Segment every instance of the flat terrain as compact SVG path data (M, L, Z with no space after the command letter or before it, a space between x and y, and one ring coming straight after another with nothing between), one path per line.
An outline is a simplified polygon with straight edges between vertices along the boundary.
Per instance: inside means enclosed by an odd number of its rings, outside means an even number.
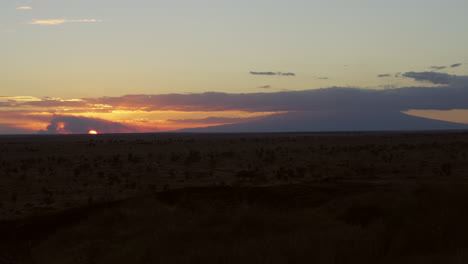
M313 263L468 263L468 133L458 132L434 133L301 133L279 134L148 134L33 136L0 136L0 263L303 263L307 261Z

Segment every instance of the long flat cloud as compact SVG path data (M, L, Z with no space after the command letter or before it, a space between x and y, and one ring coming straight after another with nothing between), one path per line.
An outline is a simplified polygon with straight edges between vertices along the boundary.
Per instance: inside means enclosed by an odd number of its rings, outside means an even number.
M218 124L227 123L225 124L232 123L240 123L258 120L259 120L265 117L254 117L240 118L220 117L207 117L209 118L195 119L171 119L167 120L167 121L175 123L180 123L185 124L183 123L194 124Z
M296 76L296 74L291 72L260 72L250 71L249 74L253 75L257 75L274 76Z
M66 23L78 23L83 22L87 23L92 22L101 22L104 20L98 19L79 19L75 20L61 19L46 19L44 20L34 20L28 23L28 24L35 25L50 25L48 26L58 25Z
M468 109L468 76L455 76L443 73L427 72L407 72L402 75L423 82L435 84L446 84L445 86L435 87L411 87L381 90L336 87L301 91L287 91L283 92L236 94L212 92L193 94L138 95L128 95L120 97L107 97L84 99L87 103L110 105L117 108L126 109L136 108L145 111L161 110L208 111L225 111L234 110L258 112L263 111L321 111L355 109L382 109L398 111L404 111L410 109Z
M431 87L421 86L380 90L336 87L298 91L288 91L264 93L243 93L239 94L214 92L198 93L193 94L127 95L115 97L84 98L77 102L64 101L44 100L21 102L15 102L15 107L30 106L47 108L64 106L78 109L87 109L95 111L113 111L117 110L138 111L226 111L267 112L294 111L325 111L372 110L405 111L409 109L437 109L441 110L456 109L468 109L468 76L454 76L446 74L431 72L416 73L410 72L403 75L409 78L413 78L418 81L432 83L449 83L443 86ZM7 102L7 106L12 106Z

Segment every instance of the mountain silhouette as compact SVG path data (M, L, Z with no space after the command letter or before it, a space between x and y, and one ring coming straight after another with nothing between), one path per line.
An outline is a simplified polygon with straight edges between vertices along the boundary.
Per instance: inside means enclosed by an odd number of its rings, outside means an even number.
M312 112L296 112L294 113L289 113L273 115L260 120L242 123L206 127L202 128L194 128L179 130L181 132L317 132L340 131L395 131L444 130L463 130L468 129L468 124L463 124L437 120L413 116L399 112L371 113L362 112L348 113L330 113L324 114Z

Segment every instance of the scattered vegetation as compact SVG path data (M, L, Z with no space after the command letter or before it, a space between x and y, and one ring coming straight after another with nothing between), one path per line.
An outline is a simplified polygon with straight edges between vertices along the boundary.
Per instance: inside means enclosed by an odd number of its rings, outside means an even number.
M0 263L302 263L306 260L312 263L467 263L468 207L468 133L422 133L394 134L389 133L315 134L293 134L241 134L195 135L187 134L135 135L61 136L36 136L0 137Z

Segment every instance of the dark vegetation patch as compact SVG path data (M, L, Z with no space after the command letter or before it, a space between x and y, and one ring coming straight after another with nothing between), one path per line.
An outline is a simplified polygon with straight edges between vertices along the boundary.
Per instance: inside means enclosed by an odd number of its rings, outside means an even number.
M458 258L467 261L466 255L455 255L468 247L467 207L468 203L467 187L463 185L428 186L423 193L419 188L408 190L406 186L361 186L300 184L270 187L221 187L181 189L137 197L114 203L90 206L61 213L22 221L3 223L2 230L11 235L1 237L2 255L21 263L300 263L304 261L326 263L414 263L415 259L428 262L438 259L453 263Z
M218 187L203 187L183 189L161 192L156 195L157 199L163 203L171 205L176 205L184 207L190 207L199 202L199 206L205 205L210 206L235 207L240 205L247 206L258 206L271 209L284 210L296 209L305 206L315 207L336 196L343 195L354 192L349 189L343 190L330 185L318 185L302 184L304 185L291 184L291 185L256 187L232 187L228 186Z
M365 227L367 226L376 220L383 217L384 213L382 209L378 207L374 206L355 206L357 207L352 207L347 210L339 219L345 221L347 224L360 226Z

